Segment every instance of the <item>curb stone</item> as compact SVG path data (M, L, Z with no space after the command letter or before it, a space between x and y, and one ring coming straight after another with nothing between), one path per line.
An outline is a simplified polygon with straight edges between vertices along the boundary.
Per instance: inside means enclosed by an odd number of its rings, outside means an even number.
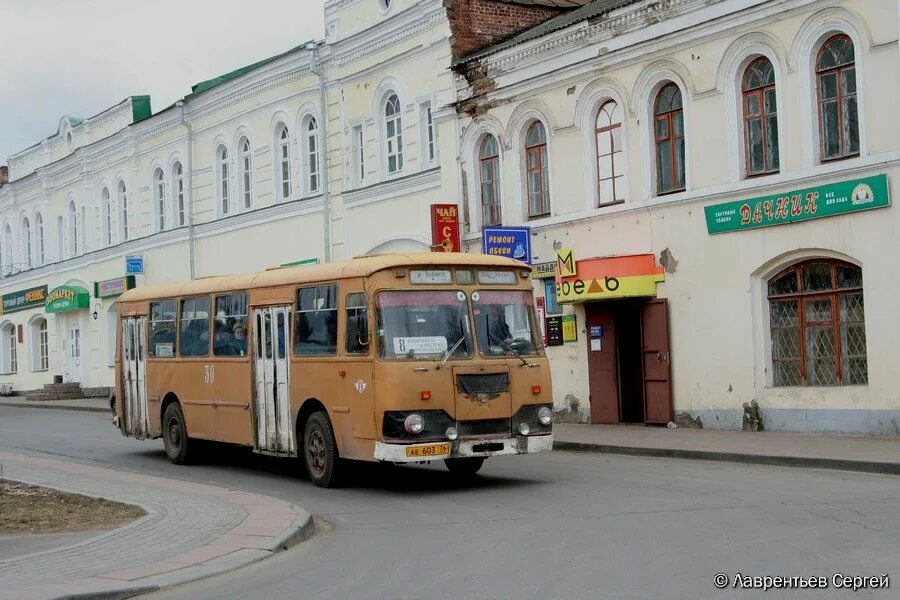
M0 407L28 408L56 410L76 411L87 412L99 412L110 413L109 407L103 406L87 406L65 405L49 405L39 402L24 403L0 402ZM46 401L49 402L56 402L54 401Z
M860 472L875 474L900 475L900 463L789 456L762 455L730 452L627 446L562 441L554 439L554 450L651 457L655 457L740 463L803 468L811 468Z

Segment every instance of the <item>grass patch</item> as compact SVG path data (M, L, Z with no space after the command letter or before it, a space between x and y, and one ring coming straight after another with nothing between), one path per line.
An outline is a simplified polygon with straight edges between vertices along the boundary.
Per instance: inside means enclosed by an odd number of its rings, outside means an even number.
M98 529L112 529L146 514L141 507L81 495L62 492L57 490L0 479L0 535L15 534L33 534Z

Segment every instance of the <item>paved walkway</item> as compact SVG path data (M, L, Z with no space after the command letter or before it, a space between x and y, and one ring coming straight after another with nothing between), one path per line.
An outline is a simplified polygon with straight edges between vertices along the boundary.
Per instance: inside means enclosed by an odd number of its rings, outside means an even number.
M11 396L9 397L0 397L0 406L6 406L45 409L55 409L98 412L110 412L109 404L107 398L91 398L60 400L38 401L27 401L24 396Z
M554 448L560 450L589 451L607 453L739 462L813 468L827 468L879 473L900 474L900 437L844 436L797 434L774 432L750 432L614 425L554 424Z
M9 479L139 505L146 510L147 516L115 530L102 533L76 544L26 556L0 557L0 599L30 600L84 594L118 597L174 585L228 571L259 560L308 537L315 530L311 516L302 509L283 501L256 494L36 457L0 452L3 476Z

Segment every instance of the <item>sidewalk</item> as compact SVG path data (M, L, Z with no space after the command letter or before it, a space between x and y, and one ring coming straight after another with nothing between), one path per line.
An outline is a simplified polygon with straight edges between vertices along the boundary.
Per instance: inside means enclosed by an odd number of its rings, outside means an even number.
M749 463L812 468L824 468L900 475L900 437L839 436L783 433L777 432L750 432L697 429L675 429L635 426L573 424L554 424L554 449L562 450Z
M96 412L103 412L110 413L109 403L107 398L91 398L60 400L36 401L27 401L24 396L13 396L9 397L0 397L0 407L4 406L26 408L70 410Z
M122 598L226 572L262 559L308 538L315 529L310 513L289 503L265 496L199 484L111 470L75 463L0 452L4 477L33 484L139 505L145 509L147 516L115 530L99 533L79 543L26 556L0 557L0 599L24 600L80 596Z

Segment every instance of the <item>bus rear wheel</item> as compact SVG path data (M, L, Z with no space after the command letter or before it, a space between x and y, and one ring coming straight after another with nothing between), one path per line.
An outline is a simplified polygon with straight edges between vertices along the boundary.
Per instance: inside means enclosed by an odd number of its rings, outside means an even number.
M482 457L469 457L467 458L449 458L444 460L446 467L451 474L464 477L471 477L478 473L486 459Z
M189 438L183 412L177 401L167 406L163 416L162 425L162 434L166 453L171 462L175 464L188 464L195 453L193 449L194 441Z
M327 414L321 410L310 415L304 429L303 447L306 466L311 480L317 487L334 487L339 484L342 471L342 465L338 453L333 429Z

